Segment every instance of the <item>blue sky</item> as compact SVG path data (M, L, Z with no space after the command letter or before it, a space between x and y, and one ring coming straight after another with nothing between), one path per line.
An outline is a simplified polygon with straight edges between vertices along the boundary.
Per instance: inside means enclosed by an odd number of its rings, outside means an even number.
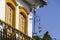
M60 0L46 0L48 1L48 5L42 8L37 9L37 13L40 17L40 21L42 29L42 32L39 34L43 35L46 31L50 31L49 32L52 38L58 38L56 39L60 40Z

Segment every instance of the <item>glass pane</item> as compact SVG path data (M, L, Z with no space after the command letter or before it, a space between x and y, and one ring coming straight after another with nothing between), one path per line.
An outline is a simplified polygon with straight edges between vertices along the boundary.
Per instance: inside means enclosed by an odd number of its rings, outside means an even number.
M20 13L19 16L19 27L20 31L24 32L25 20L24 16Z
M8 10L7 15L8 19L7 17L8 24L12 25L12 13L13 11L11 7L7 5L6 8L7 6L7 12Z

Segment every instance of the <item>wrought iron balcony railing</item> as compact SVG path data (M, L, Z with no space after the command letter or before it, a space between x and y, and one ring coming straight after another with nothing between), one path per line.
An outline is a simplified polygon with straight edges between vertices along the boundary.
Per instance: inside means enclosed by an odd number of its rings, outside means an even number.
M16 29L12 27L6 23L0 20L0 40L34 40L34 39L28 36Z

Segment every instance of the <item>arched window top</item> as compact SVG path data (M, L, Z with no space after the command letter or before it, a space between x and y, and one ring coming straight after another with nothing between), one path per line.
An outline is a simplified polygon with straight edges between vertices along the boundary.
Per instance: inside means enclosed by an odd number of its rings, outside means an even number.
M24 12L20 12L20 15L21 13L24 17L25 18L26 18L26 14L25 16Z
M15 9L14 5L10 3L7 3L8 7L9 6L13 9Z

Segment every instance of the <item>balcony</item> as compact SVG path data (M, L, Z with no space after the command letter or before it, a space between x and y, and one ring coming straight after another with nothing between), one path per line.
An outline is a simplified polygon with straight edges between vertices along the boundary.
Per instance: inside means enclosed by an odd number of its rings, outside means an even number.
M4 22L0 20L0 40L34 40L34 39L28 36L16 29Z

